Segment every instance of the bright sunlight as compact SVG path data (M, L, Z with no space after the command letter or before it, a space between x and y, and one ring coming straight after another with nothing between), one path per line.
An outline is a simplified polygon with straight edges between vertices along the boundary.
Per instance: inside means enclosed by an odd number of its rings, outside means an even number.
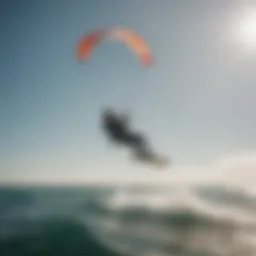
M256 50L256 8L249 8L251 9L247 9L245 13L242 16L239 24L238 31L238 35L239 39L243 44L243 45L246 49L250 49L255 48Z

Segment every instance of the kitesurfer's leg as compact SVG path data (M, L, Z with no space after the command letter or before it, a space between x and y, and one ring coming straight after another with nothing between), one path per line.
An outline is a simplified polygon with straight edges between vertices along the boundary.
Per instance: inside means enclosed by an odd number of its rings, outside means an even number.
M169 163L169 159L163 156L161 156L157 154L153 151L145 148L138 148L133 151L133 158L138 161L148 163L150 163L157 166L162 167L167 166Z
M141 148L146 147L147 143L146 142L145 136L142 136L144 135L137 133L133 133L131 132L126 135L126 140L129 145L134 148Z

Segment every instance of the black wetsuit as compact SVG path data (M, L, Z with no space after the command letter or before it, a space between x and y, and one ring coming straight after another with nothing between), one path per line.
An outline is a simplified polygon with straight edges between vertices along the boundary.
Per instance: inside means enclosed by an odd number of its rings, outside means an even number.
M113 141L128 145L129 146L136 148L140 148L145 147L146 143L145 139L144 138L141 134L134 132L129 129L128 121L124 117L115 115L113 114L108 114L103 117L103 128L107 133Z
M147 140L143 134L136 132L132 131L129 126L127 118L123 116L118 115L112 112L105 112L102 119L103 130L104 130L112 141L129 147L132 149L134 157L138 160L145 161L151 161L155 162L158 157L154 152L149 145Z

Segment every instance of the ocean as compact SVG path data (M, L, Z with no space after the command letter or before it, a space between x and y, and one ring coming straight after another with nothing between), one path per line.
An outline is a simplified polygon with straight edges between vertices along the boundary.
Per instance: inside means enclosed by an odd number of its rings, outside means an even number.
M240 189L222 186L208 186L204 185L184 186L164 186L152 185L145 185L62 187L0 187L0 246L1 256L47 256L72 256L168 256L256 256L256 196Z

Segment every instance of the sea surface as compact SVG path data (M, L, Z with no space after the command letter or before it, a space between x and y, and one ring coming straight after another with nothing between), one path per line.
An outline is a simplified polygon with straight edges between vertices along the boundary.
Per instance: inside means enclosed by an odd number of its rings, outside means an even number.
M32 255L53 256L79 256L168 256L256 256L256 196L239 189L222 186L209 186L203 185L189 186L131 185L123 186L67 187L0 187L0 232L1 256L28 256Z

